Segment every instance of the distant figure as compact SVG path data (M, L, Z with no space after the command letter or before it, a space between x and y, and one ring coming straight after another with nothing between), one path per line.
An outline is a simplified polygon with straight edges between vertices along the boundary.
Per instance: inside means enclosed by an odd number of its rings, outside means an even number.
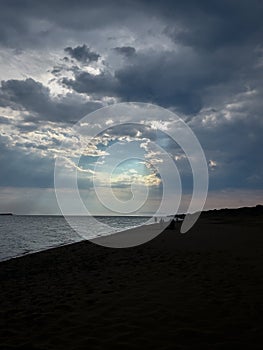
M157 217L154 217L154 222L157 223Z
M160 226L163 227L164 223L164 219L162 217L160 220Z

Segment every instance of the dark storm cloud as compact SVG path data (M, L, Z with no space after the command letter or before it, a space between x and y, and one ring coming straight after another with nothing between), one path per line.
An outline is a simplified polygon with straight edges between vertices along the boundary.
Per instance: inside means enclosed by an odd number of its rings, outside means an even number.
M198 66L200 62L194 63L191 57L177 57L173 52L153 53L139 54L134 62L120 69L115 72L115 78L119 82L117 94L123 101L138 101L155 103L165 107L177 106L182 111L187 114L195 113L199 111L202 106L202 100L199 88L202 84L207 83L210 78L210 72L206 71L201 77L193 66Z
M137 11L132 10L134 6L125 1L118 0L114 1L90 0L78 0L74 2L67 0L62 0L58 1L48 0L44 2L32 0L1 0L0 23L0 44L14 48L39 47L48 43L56 46L57 42L61 42L61 36L57 40L56 33L56 29L67 30L68 37L75 37L73 33L79 33L82 31L93 30L96 28L102 28L117 23L119 24L130 18L131 14Z
M133 56L136 52L135 48L130 46L124 46L122 47L115 47L114 50L118 53L123 55L127 57L129 57Z
M263 4L261 1L253 0L249 1L245 0L236 1L232 0L211 1L207 0L194 1L170 0L163 2L158 0L146 1L122 1L118 0L100 1L89 1L79 0L74 2L67 0L56 1L48 0L42 2L31 0L2 0L0 18L0 40L4 45L16 47L22 42L27 45L38 45L54 35L54 28L69 29L73 31L80 31L104 27L116 24L122 24L133 18L135 23L138 16L143 14L146 21L152 17L159 18L166 26L167 33L175 40L187 45L208 49L213 49L227 45L235 45L246 42L256 42L261 41Z
M63 50L67 53L73 58L80 62L85 63L89 63L94 61L97 62L100 57L100 56L98 53L91 51L89 47L88 47L84 44L85 45L74 47L76 48L68 47Z
M206 0L197 2L191 1L186 2L180 1L175 2L170 7L170 15L165 11L168 18L174 18L176 25L169 23L166 28L166 32L176 42L180 42L198 49L215 50L224 47L242 45L248 43L258 44L261 40L263 27L261 19L263 11L263 7L262 2L254 0L250 2L243 0L238 2L225 0L214 2ZM166 7L169 9L169 5Z
M32 110L39 111L44 108L49 100L49 89L33 79L30 78L25 80L10 80L1 82L0 99L0 105L4 107L7 106L19 106L23 107L27 110Z
M68 87L70 87L74 90L79 93L86 93L94 95L99 97L116 95L117 91L118 82L111 74L107 73L102 73L95 76L87 72L79 71L75 73L75 79L64 78L60 81Z
M236 86L242 72L244 79L251 70L249 64L254 59L250 53L246 54L240 57L240 50L235 51L231 56L225 55L222 52L217 54L213 53L209 54L197 53L189 48L183 48L178 52L171 51L155 52L141 52L137 54L130 63L112 73L104 72L95 76L79 70L74 72L75 76L74 79L63 78L62 82L77 92L84 93L95 96L101 96L105 95L118 97L121 101L138 101L155 103L165 107L174 107L185 114L196 114L204 105L204 100L207 99L209 88L217 86L222 87L221 91L217 91L217 96L227 90L224 83L231 87L231 92L240 89ZM233 61L233 54L238 58Z
M263 170L262 155L260 151L263 147L263 141L262 137L263 127L263 120L262 115L263 107L262 96L263 94L262 87L257 86L258 89L253 91L248 90L244 93L237 95L232 103L223 105L218 109L203 111L199 117L191 121L190 125L195 132L205 152L207 159L216 162L216 167L210 174L210 189L221 189L225 187L240 188L262 188L263 182ZM202 123L201 120L206 120L206 116L212 116L211 122Z
M68 94L59 98L51 97L49 88L40 83L30 78L23 80L14 80L2 81L0 91L0 106L4 107L8 106L15 110L25 111L33 113L32 117L27 117L28 121L46 120L62 122L73 122L78 120L85 115L101 107L101 103L92 101L88 102L84 102L84 101L71 94Z
M220 99L224 89L230 89L233 94L236 88L240 91L241 84L249 84L250 76L253 72L249 69L255 62L255 47L260 45L263 34L262 15L262 3L255 0L249 2L241 0L237 3L232 0L227 0L212 2L207 0L193 1L171 0L164 3L156 0L151 1L151 5L145 1L77 1L74 5L66 0L58 2L47 1L43 3L26 0L12 2L4 1L2 7L4 15L2 36L8 33L8 38L11 43L15 36L25 35L24 42L36 37L40 43L43 37L55 36L56 29L60 28L76 32L98 28L107 31L108 26L119 24L129 19L128 26L133 22L136 26L138 14L145 17L145 22L154 16L163 24L163 32L176 43L193 51L185 52L184 57L179 57L172 52L164 51L154 51L147 53L134 54L134 48L130 46L119 46L113 49L123 55L128 59L132 55L134 61L125 67L121 67L111 74L103 73L95 77L85 72L76 72L75 80L66 78L62 80L64 84L70 86L77 92L90 94L100 97L104 95L115 96L124 101L147 101L159 104L166 107L173 107L186 114L194 114L204 107L207 93L211 96L209 90L220 84L225 87L216 93ZM98 54L92 51L85 45L74 47L67 47L66 51L79 62L94 60L98 59ZM53 28L52 32L45 28L46 23L52 23ZM14 16L14 7L19 10L20 16ZM55 69L53 73L58 74L61 70Z
M263 51L262 47L263 27L263 2L255 0L223 0L219 1L203 0L169 0L164 3L158 0L146 1L88 1L84 0L73 2L68 0L39 2L31 0L3 0L1 4L0 21L0 45L15 48L17 54L22 47L24 53L28 47L36 49L43 46L49 48L65 47L70 57L81 63L100 62L99 55L84 44L74 47L78 43L88 42L83 39L88 31L94 33L93 49L97 52L96 42L98 30L102 31L101 37L108 37L108 29L121 28L128 29L135 40L137 51L131 46L123 46L134 43L116 37L119 41L113 41L112 50L122 55L123 65L115 65L113 70L109 69L110 65L106 63L100 74L95 76L72 65L69 69L74 78L68 78L68 74L63 77L64 67L54 67L53 74L65 85L74 91L58 98L51 96L49 88L32 79L3 81L0 91L0 106L19 110L27 114L26 120L15 126L24 131L30 131L37 127L40 120L49 120L63 122L75 121L87 113L102 106L98 101L84 102L80 94L88 94L96 100L110 95L121 101L138 101L154 103L184 113L199 138L208 158L217 164L211 173L211 189L217 189L229 187L244 188L261 188L263 181L262 159L260 151L263 147L262 140ZM29 172L40 165L36 159L24 161L20 150L12 151L2 148L2 167L11 159L1 179L5 184L17 182L20 186L30 181ZM169 41L156 48L151 42L146 44L141 38L140 28L154 18L160 24L159 29L150 28L155 39L162 35ZM38 173L40 180L34 179L32 183L49 185L50 183ZM210 125L203 124L202 118L206 119L206 114L215 116ZM21 177L15 180L15 174L21 168ZM8 125L9 121L2 117L0 123ZM72 61L66 57L64 63L68 65ZM132 135L134 130L121 130ZM22 169L25 163L29 169ZM83 38L77 40L79 34ZM251 93L243 96L246 91Z

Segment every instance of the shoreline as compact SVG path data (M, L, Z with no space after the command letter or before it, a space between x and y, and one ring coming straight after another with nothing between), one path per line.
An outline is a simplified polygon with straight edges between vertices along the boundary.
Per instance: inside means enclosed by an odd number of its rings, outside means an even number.
M33 251L29 251L12 257L1 260L0 261L0 267L2 262L6 262L11 260L15 260L16 259L25 257L30 255L37 254L48 251L62 247L79 243L80 242L82 242L82 240L80 241L65 243L63 243L50 247L38 250ZM84 241L86 240L84 239L83 239Z
M116 241L124 242L129 240L129 235L133 233L141 234L145 234L146 242L141 244L147 244L147 242L158 238L158 235L162 235L166 232L174 233L179 239L180 243L187 241L188 235L195 235L199 225L208 224L220 224L221 216L221 212L226 209L215 211L211 211L203 212L203 216L199 217L198 221L190 231L184 234L179 233L180 221L178 222L175 230L169 230L164 224L163 232L155 236L154 227L158 231L160 227L159 223L155 223L127 229L122 231L112 232L104 235L89 239L79 236L80 240L75 242L62 243L60 244L34 251L26 252L6 259L0 260L0 264L6 262L37 254L55 250L64 247L75 245L86 241L96 244L94 245L104 246L109 249L117 249L122 248L120 243L120 247L116 246ZM224 217L222 224L228 223L229 224L236 225L240 221L241 224L244 220L248 220L248 223L253 223L257 217L249 216L246 218L236 215L232 217L228 216ZM200 237L197 237L197 242L189 245L193 247L197 243L196 247L201 248L198 243L200 243ZM207 217L207 213L215 213L216 215L209 217ZM186 249L189 244L182 244L182 249ZM239 243L237 246L242 249L242 244ZM111 240L115 246L111 247ZM154 231L149 231L144 229L151 229ZM191 241L193 241L195 237L191 237ZM231 242L231 247L233 248L233 242ZM227 244L223 245L227 248ZM126 248L134 248L132 246ZM205 241L206 245L209 242ZM216 248L211 245L211 248ZM224 243L226 243L224 236ZM229 240L231 241L231 235Z
M243 207L232 209L215 209L204 211L201 214L198 221L206 219L207 220L214 220L215 222L220 220L223 216L224 222L234 220L240 219L242 221L245 217L249 220L255 220L263 215L263 205L258 205L254 207ZM126 236L133 231L139 231L139 234L143 233L145 224L142 226L134 227L119 231L108 233L104 235L93 238L85 238L77 234L81 240L74 242L60 243L56 245L41 249L32 251L32 250L11 257L5 258L0 260L0 264L3 262L23 257L25 256L42 252L58 248L62 246L66 246L87 240L99 244L104 244L107 246L111 247L111 243L109 242L107 238L115 236L117 241L121 235L122 237L120 241L124 240L125 241L128 239L123 237ZM158 223L151 223L146 226L153 228L155 224L158 229ZM155 238L150 232L149 234L150 237L146 237L146 241ZM186 214L178 214L177 216L180 218ZM12 214L15 216L19 216L20 215ZM147 217L146 215L141 217Z
M24 252L24 253L1 260L0 259L0 264L3 262L15 259L34 254L36 254L47 251L52 250L57 248L79 243L83 241L88 241L96 243L97 240L99 245L99 241L107 240L114 235L114 236L119 237L119 235L128 235L133 231L137 231L137 230L142 228L143 232L145 228L145 227L154 228L154 226L159 224L149 224L147 225L141 225L143 226L129 228L121 231L113 232L104 235L100 235L94 238L90 238L90 239L82 237L78 234L80 238L80 240L75 242L71 242L58 244L50 247L41 249L39 250Z
M193 228L186 234L179 234L178 230L166 230L151 241L139 246L123 249L106 248L86 240L0 262L0 348L7 350L83 350L88 348L94 350L113 348L134 350L142 348L155 350L166 349L194 349L198 348L219 350L240 348L261 349L263 328L263 218L201 217Z

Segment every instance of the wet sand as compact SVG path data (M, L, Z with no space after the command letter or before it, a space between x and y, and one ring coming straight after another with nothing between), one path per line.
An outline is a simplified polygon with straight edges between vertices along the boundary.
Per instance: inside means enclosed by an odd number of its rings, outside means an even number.
M18 258L0 263L0 349L112 349L239 349L243 347L251 349L263 349L263 215L224 215L212 212L201 217L196 225L187 234L181 235L178 227L174 230L167 230L151 241L138 247L122 249L105 248L90 242L82 242Z

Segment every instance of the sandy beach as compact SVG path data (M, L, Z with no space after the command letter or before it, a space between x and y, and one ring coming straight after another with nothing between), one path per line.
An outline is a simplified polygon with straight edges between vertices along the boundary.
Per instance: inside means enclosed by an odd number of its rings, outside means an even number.
M87 349L239 349L243 347L251 349L262 349L263 339L263 217L261 208L257 212L219 211L204 213L193 228L186 234L179 234L179 226L174 230L166 230L151 241L137 247L122 249L106 248L87 241L53 249L2 262L0 266L1 287L0 292L0 349L4 350Z

